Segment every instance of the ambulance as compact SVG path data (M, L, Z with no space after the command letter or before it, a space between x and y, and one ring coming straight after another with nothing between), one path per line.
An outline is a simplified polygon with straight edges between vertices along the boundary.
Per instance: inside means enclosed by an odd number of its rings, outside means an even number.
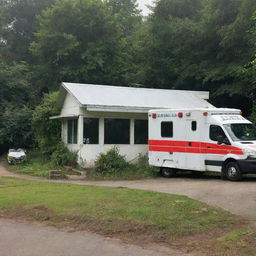
M256 173L256 127L241 115L241 111L237 109L219 108L200 108L196 109L171 109L149 110L149 139L148 143L149 159L149 165L159 167L162 175L168 177L174 176L177 170L188 170L198 172L212 171L220 173L222 178L226 178L232 181L237 181L242 179L243 174L250 173Z

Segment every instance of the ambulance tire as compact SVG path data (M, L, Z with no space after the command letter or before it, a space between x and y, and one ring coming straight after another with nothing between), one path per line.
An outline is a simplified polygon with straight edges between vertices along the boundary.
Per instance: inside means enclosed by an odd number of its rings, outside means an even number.
M176 172L175 169L164 167L160 169L161 175L164 177L169 178L175 176Z
M242 173L239 166L236 162L230 162L228 163L227 164L225 170L225 175L228 180L233 181L238 181L242 179Z

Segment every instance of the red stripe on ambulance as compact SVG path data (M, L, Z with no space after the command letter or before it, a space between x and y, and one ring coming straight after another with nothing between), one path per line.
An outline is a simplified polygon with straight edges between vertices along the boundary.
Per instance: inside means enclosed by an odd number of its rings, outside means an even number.
M190 153L211 154L222 154L220 155L230 154L243 155L243 151L239 148L233 146L227 145L218 145L214 143L197 142L193 141L192 142L188 141L178 141L156 140L149 140L148 143L149 147L149 151L169 152L186 153Z

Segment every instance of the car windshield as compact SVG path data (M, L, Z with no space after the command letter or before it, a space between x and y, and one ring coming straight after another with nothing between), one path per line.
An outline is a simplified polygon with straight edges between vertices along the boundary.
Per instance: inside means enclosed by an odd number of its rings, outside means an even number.
M229 135L233 141L247 141L256 140L256 129L255 125L246 123L237 123L233 124L224 124L224 126Z

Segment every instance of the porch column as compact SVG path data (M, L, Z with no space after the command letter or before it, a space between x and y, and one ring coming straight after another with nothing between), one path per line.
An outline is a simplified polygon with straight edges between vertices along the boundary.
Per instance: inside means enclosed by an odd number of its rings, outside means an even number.
M84 124L83 119L84 119L83 115L79 115L78 122L78 145L83 145L83 126Z
M62 119L61 122L61 138L64 143L67 143L66 132L67 129L66 122L67 124L66 119Z
M104 145L104 118L99 118L99 145Z
M134 145L134 119L130 119L130 145Z

